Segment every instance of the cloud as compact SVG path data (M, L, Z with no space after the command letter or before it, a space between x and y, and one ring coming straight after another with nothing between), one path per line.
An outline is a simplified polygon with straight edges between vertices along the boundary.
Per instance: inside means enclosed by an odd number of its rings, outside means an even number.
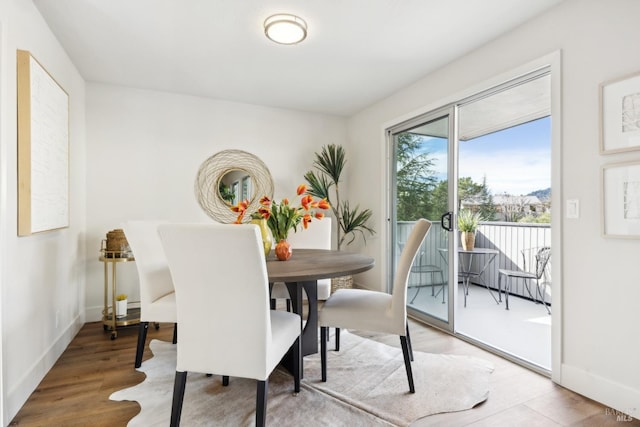
M505 192L514 195L527 194L533 191L551 187L550 152L542 150L522 151L511 151L489 152L484 153L476 152L468 156L461 153L459 157L459 176L464 177L470 177L477 182L481 182L486 175L487 185L492 194L501 194Z

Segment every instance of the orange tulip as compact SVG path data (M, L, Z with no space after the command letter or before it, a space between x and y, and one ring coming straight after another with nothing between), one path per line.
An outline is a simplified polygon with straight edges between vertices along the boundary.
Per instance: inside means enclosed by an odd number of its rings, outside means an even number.
M306 229L308 228L308 224L312 221L312 218L310 214L305 214L303 217L302 222L303 220L303 228Z
M263 218L268 220L271 214L271 210L266 207L262 207L258 209L258 212Z
M323 212L315 212L314 216L316 217L314 218L321 219L325 217L323 216L325 216Z
M318 202L318 208L323 209L325 210L330 208L330 205L327 200L323 198L323 199Z
M259 203L265 207L267 207L268 208L271 204L271 200L268 196L264 196L260 199Z
M306 193L307 189L306 185L304 184L300 184L297 188L297 195L301 195L305 193Z
M302 207L306 210L309 210L310 206L313 201L313 200L312 196L308 195L306 195L301 198L301 203Z

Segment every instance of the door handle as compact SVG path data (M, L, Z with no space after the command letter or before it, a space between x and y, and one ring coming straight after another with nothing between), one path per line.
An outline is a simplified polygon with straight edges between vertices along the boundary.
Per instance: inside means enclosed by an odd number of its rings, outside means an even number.
M450 232L453 231L452 223L453 213L454 212L447 212L441 216L441 220L442 228Z

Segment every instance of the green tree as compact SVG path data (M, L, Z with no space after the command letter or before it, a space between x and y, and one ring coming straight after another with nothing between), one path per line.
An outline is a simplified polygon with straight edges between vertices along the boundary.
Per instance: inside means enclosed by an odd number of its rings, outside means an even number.
M481 215L484 221L490 221L495 219L495 208L493 203L493 199L486 184L486 177L481 184L474 182L471 177L461 177L458 182L458 196L457 209L461 210L463 200L470 201L475 205L478 206L477 210ZM438 183L432 193L431 204L432 215L439 220L441 215L449 210L448 205L448 180L443 180Z
M396 189L397 193L396 208L397 219L401 221L412 221L424 217L432 219L431 193L436 185L435 173L433 169L434 161L428 153L419 152L422 145L422 138L418 135L406 132L396 136Z

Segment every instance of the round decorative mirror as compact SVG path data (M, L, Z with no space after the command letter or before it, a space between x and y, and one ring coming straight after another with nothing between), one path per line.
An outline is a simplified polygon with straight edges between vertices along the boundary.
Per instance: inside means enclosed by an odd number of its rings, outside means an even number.
M221 223L231 223L235 221L237 214L231 211L231 207L240 201L248 199L249 203L243 222L249 222L251 214L257 211L260 206L259 201L262 196L266 195L272 198L274 184L270 173L264 162L254 155L245 151L232 149L219 152L210 157L202 163L198 171L195 183L195 191L198 202L204 211L213 219Z

